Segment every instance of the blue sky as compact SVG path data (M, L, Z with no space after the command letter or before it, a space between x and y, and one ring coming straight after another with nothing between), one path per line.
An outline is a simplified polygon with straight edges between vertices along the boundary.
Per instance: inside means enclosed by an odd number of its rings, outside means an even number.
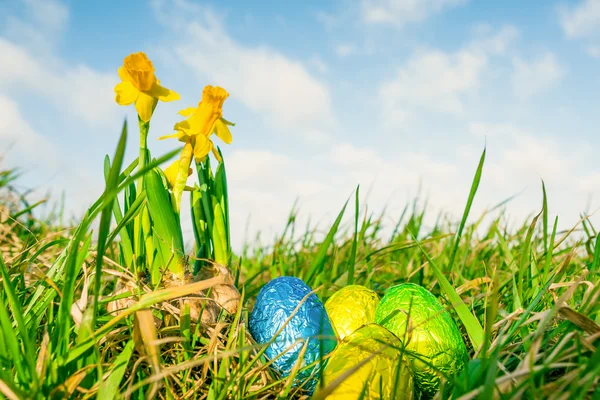
M560 217L562 227L574 226L581 212L600 208L600 169L595 157L600 119L600 0L544 1L410 0L218 2L171 0L112 2L41 0L13 0L0 3L0 151L7 152L4 163L25 168L21 186L35 189L34 196L65 191L72 215L79 215L102 191L102 161L105 154L112 154L124 117L131 125L128 157L135 157L137 142L134 110L114 104L113 86L119 81L116 70L127 54L144 50L153 61L162 84L181 93L181 101L159 105L151 124L150 145L155 156L171 149L175 142L154 140L159 136L170 133L179 109L197 104L205 84L222 85L232 94L225 104L224 116L235 123L233 145L223 147L230 179L235 244L261 230L267 239L280 230L295 199L299 198L302 215L327 224L359 183L372 211L389 207L389 225L420 187L428 197L433 219L439 209L460 216L481 151L487 144L488 157L474 212L480 212L517 193L521 194L506 207L515 220L536 212L541 204L540 179L547 183L551 213Z

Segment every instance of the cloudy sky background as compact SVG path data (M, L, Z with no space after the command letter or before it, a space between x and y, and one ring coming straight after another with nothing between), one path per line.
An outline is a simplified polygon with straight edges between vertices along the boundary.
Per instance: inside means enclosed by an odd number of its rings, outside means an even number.
M118 7L107 2L42 0L0 0L0 153L5 153L3 165L24 168L21 188L35 188L33 196L66 193L69 214L79 216L103 190L102 167L104 154L113 154L124 117L130 122L128 161L136 157L138 138L134 109L115 105L113 87L119 81L116 70L127 54L144 50L153 61L162 84L181 93L181 101L159 105L152 121L149 144L155 156L174 148L176 142L154 140L171 132L179 109L197 104L206 83L225 87L231 94L224 107L224 117L237 123L232 146L222 146L228 170L235 247L261 230L265 243L282 230L295 199L299 199L300 214L325 229L358 184L372 212L387 206L389 226L420 189L429 200L431 222L441 209L458 217L462 211L479 157L486 144L488 157L473 213L477 214L518 193L506 208L515 221L540 210L542 178L547 185L551 216L558 215L563 228L575 225L581 212L600 209L600 164L598 160L600 116L600 0L544 1L421 0L305 1L203 1L165 0L120 2Z

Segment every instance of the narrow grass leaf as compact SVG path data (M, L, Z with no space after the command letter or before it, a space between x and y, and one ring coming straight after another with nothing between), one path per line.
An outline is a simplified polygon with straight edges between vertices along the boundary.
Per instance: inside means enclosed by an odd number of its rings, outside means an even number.
M159 248L164 262L172 258L173 262L162 267L168 269L174 273L183 276L183 266L181 260L184 254L183 237L178 216L174 210L171 202L169 194L158 171L152 170L147 173L144 182L148 199L148 208L153 224L153 228L158 238L160 244Z
M427 259L438 282L444 295L446 295L465 327L474 349L477 351L481 348L484 338L484 332L482 327L478 320L473 315L464 303L461 298L431 257L429 255L423 248L418 240L415 237L418 247Z
M120 384L124 376L132 354L134 349L134 344L133 340L129 340L123 349L115 359L107 371L107 380L101 382L98 392L97 400L111 400L118 397Z
M98 308L98 299L100 295L101 288L102 268L106 242L109 234L114 198L106 204L106 206L101 213L97 244L96 271L95 276L93 294L93 303L92 326L94 325ZM127 124L125 120L114 158L114 162L110 169L106 183L105 193L115 189L118 185L119 176L123 161L126 147L127 135Z
M354 228L354 232L352 242L352 246L349 260L348 261L348 269L347 267L348 275L348 285L352 285L354 282L354 276L355 264L358 242L358 222L360 217L359 200L359 192L360 186L357 186L355 194L355 211Z
M452 251L448 265L448 270L452 270L457 251L458 251L459 245L463 230L467 221L470 210L479 185L481 178L483 167L485 160L486 150L485 148L482 154L473 180L468 199L455 239Z
M344 214L346 207L348 203L349 198L344 205L342 209L338 215L334 223L330 229L325 239L320 245L318 250L309 269L306 281L309 286L315 278L320 276L324 266L326 256L329 248L333 242L336 233L338 229Z

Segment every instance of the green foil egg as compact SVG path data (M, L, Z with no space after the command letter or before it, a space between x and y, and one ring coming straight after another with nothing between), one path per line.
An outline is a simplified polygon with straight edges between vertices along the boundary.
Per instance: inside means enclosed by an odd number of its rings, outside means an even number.
M452 318L445 308L440 304L434 295L421 286L410 283L404 283L390 288L381 300L376 310L375 322L382 325L393 333L406 344L407 356L410 362L417 388L426 395L431 396L439 390L440 383L439 374L450 375L457 373L462 369L467 359L467 350L460 332ZM407 324L410 312L410 328L407 333Z
M407 359L403 355L402 343L397 337L386 329L376 324L369 324L348 335L336 348L329 359L323 371L322 379L325 388L337 380L342 380L340 384L325 398L329 400L343 400L362 399L369 400L382 399L409 400L413 398L413 380ZM349 374L346 378L343 374Z
M327 314L339 340L343 339L361 327L375 321L375 312L379 299L378 295L373 291L361 285L349 285L337 291L329 298L325 304Z

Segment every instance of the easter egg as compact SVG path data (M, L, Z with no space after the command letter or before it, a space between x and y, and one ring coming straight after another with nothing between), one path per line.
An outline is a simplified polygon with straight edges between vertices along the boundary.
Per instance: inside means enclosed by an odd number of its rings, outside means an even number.
M440 304L435 296L424 288L411 282L391 287L384 295L376 309L375 321L394 333L406 346L411 367L417 388L425 394L431 396L439 390L440 383L439 374L451 375L461 371L467 359L467 350L459 330L447 310Z
M337 291L326 301L325 306L328 315L335 332L340 340L351 334L359 328L370 323L374 322L375 314L375 310L379 301L378 295L373 291L361 285L349 285Z
M364 399L368 400L383 399L413 399L413 380L407 360L403 354L402 343L397 337L386 329L376 324L370 324L362 327L346 337L338 346L331 355L323 371L322 380L325 388L329 385L335 385L338 381L342 382L325 398L331 400L340 399Z
M298 367L302 368L317 361L313 367L301 372L296 376L294 384L310 391L315 387L317 373L312 374L312 378L308 379L315 368L320 368L321 359L335 348L337 341L323 304L314 293L309 295L312 289L299 278L284 276L272 280L261 289L258 295L252 312L249 318L249 329L252 336L257 343L264 344L271 342L266 349L265 354L270 360L274 360L272 365L283 377L288 376L296 364L300 355L304 350L304 355ZM292 315L297 308L296 314Z

